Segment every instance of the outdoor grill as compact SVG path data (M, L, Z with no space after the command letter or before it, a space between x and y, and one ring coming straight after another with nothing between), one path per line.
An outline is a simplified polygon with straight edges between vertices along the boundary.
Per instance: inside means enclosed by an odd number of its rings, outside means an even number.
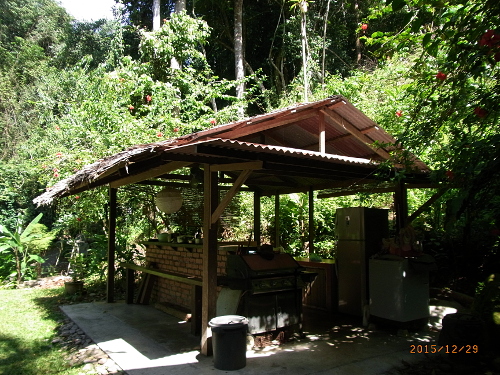
M228 255L226 268L227 278L227 284L230 289L242 291L238 306L238 313L248 318L248 329L251 334L267 332L287 327L297 326L300 331L302 312L302 288L309 282L313 280L316 274L308 272L294 260L290 254L280 253L271 253L261 254L257 253L248 255L234 254Z

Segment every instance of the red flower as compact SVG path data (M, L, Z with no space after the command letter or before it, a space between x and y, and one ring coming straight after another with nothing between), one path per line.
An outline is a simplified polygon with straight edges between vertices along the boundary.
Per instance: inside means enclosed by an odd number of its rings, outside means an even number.
M127 108L131 111L135 109L133 105L131 105Z
M368 28L368 24L364 23L361 25L361 29L363 30L367 30Z
M488 111L480 107L476 107L474 110L474 114L480 118L483 118L487 116L488 115Z
M57 168L53 168L53 172L58 172L58 169Z
M55 126L55 130L60 130L60 127L59 126Z
M150 95L146 95L145 100L146 98L146 102L149 102L147 103L151 102L152 98Z
M56 171L53 176L57 178L58 176L59 178L59 175Z
M77 195L76 197L75 195L75 199L79 199L81 197Z
M443 81L447 79L447 74L444 73L440 71L436 74L436 78L439 80Z
M212 118L210 120L210 124L215 125L216 123L216 119Z
M179 131L179 127L178 129L177 127L173 129L174 132L178 132Z
M395 113L395 114L397 117L401 117L403 114L404 113L400 110L397 110Z
M163 133L159 132L157 133L157 137L160 137L158 138L163 137Z
M60 152L59 152L55 154L57 155L56 156L60 158L64 155Z
M80 222L82 219L78 217L78 218L75 219Z
M494 228L490 230L490 234L493 236L500 236L500 229L496 228Z
M500 40L500 34L498 34L493 30L487 30L482 36L479 42L480 47L481 46L487 46L491 48L499 44Z

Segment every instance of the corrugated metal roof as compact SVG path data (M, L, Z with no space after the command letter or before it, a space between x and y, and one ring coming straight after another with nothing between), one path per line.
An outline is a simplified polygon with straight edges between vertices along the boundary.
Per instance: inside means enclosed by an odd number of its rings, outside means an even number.
M225 164L259 160L263 162L261 169L253 171L246 183L250 188L263 192L279 192L306 191L310 189L323 189L342 186L351 180L356 185L368 180L372 182L378 163L392 159L391 152L398 148L395 139L340 95L311 103L302 103L286 108L198 132L171 140L135 146L85 167L76 174L60 182L43 194L35 199L36 204L50 203L54 198L69 195L101 185L112 184L120 186L153 178L161 178L162 171L181 166L204 164ZM413 170L405 175L409 178L424 180L429 170L425 164L414 157Z
M287 147L281 146L261 144L246 142L236 140L217 138L209 139L210 140L196 142L188 145L189 146L206 145L217 147L224 147L233 150L242 150L259 153L260 154L268 154L285 155L289 154L294 156L307 157L311 159L324 160L330 160L337 163L354 164L374 164L372 160L367 159L330 154L323 154L320 152ZM183 146L179 146L171 149L172 151L181 152Z

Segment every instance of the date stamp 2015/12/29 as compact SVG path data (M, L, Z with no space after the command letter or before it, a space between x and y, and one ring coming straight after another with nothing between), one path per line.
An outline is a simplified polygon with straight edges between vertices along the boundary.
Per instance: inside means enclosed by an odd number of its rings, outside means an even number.
M429 345L425 344L425 345L418 344L416 345L410 345L410 353L421 354L421 353L428 354L442 353L451 354L465 353L466 354L477 354L479 351L479 345L437 345L433 344Z

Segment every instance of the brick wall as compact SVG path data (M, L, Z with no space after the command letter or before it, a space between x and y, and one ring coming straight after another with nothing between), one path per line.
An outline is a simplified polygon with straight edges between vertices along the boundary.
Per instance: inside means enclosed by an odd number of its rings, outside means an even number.
M202 272L203 264L201 248L189 248L147 244L146 253L146 262L155 263L155 267L166 272L170 272L186 276L192 276L202 278ZM191 310L191 300L192 286L184 283L158 277L154 285L151 299L151 303L167 303L176 305ZM225 274L225 270L227 249L218 249L218 267L217 272L219 276Z

